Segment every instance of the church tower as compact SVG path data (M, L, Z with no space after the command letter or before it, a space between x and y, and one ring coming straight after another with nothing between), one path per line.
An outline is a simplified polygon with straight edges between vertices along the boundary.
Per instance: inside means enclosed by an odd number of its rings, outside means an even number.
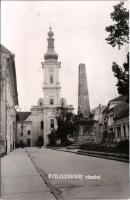
M79 75L78 90L78 111L79 115L80 115L84 118L85 118L89 117L90 111L89 95L88 90L87 80L86 71L85 64L81 63L79 66Z
M51 132L53 129L57 129L57 121L56 119L57 107L60 106L60 91L61 89L59 80L59 76L60 62L58 62L58 55L55 51L54 44L54 37L53 39L54 33L52 32L52 28L50 26L50 29L48 33L48 40L47 38L48 46L47 51L44 55L45 62L42 62L43 74L44 74L43 89L43 94L44 106L43 111L44 129L44 144L45 148L46 146L49 142L49 140L48 136Z

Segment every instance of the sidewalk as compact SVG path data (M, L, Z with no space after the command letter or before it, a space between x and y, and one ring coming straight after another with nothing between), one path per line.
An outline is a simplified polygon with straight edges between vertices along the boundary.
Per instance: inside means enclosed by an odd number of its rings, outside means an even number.
M14 199L19 200L23 199L24 200L55 200L54 196L51 194L49 189L46 185L43 180L40 176L31 162L24 149L17 149L19 150L15 150L2 158L1 161L1 196L2 200L5 199L9 200Z

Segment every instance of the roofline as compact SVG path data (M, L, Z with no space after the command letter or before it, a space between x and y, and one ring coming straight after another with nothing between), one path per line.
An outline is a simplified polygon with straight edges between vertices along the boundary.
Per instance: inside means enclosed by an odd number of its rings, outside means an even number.
M121 95L117 97L110 100L108 103L115 102L116 102L125 101L123 100L117 100L122 97L123 98L124 96L124 100L126 97L123 95Z
M122 114L122 115L118 117L119 116L113 118L116 120L121 119L125 117L129 117L129 113L124 113L126 114Z
M18 95L17 84L16 69L15 65L14 54L10 54L12 55L10 56L12 61L12 68L14 77L14 81L15 93L16 94L14 98L15 98L15 105L19 105L18 99Z
M11 51L7 49L4 45L0 44L0 53L3 54L7 55L7 52L9 56L10 55L13 53ZM6 52L4 52L3 53L2 48L6 50Z
M16 73L15 60L14 59L15 55L3 45L1 43L0 46L0 53L5 55L9 57L11 60L11 66L12 70L13 74L12 72L13 78L13 80L12 80L14 84L15 95L14 96L15 106L19 105L18 98L17 83ZM5 52L3 50L4 48Z

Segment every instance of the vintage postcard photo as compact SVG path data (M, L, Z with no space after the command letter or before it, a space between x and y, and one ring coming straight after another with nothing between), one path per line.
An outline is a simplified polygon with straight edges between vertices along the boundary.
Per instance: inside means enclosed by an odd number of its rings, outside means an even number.
M0 55L0 199L5 200L83 200L95 199L99 200L104 199L130 199L129 178L129 8L128 1L86 1L38 1L34 0L12 1L1 0L1 32Z

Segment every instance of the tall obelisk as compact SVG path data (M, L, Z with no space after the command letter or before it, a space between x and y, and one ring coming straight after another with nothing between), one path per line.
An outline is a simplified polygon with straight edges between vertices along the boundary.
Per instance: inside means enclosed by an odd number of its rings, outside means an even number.
M90 111L89 95L88 90L87 80L86 71L85 64L81 63L80 65L79 63L79 78L78 82L79 80L78 85L78 111L79 115L83 117L84 118L85 118L89 117Z

